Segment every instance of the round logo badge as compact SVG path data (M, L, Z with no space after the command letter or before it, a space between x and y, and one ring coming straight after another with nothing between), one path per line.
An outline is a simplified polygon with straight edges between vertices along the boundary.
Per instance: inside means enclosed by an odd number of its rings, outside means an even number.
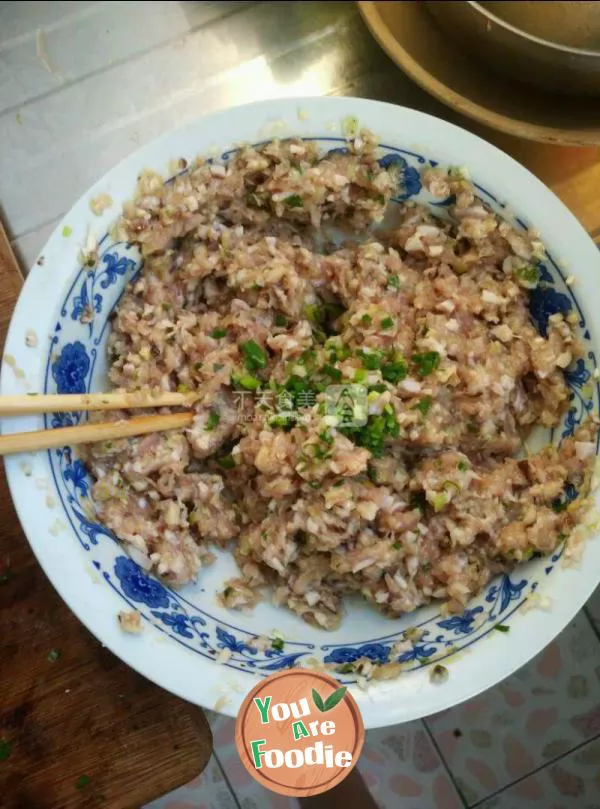
M287 796L305 797L325 792L339 783L346 777L357 762L363 747L365 733L361 715L354 699L348 690L333 678L323 673L304 669L291 669L273 675L261 681L246 697L239 712L236 724L236 746L244 766L257 781L270 790Z

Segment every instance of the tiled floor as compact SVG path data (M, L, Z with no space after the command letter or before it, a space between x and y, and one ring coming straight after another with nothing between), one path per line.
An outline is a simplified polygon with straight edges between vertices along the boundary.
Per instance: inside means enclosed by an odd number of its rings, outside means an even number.
M468 702L425 720L369 732L358 767L381 809L588 809L600 809L600 587L585 609L557 639L526 666L499 685ZM234 747L234 720L210 713L215 753L206 772L191 784L149 805L149 809L299 809L296 801L266 792L245 772Z

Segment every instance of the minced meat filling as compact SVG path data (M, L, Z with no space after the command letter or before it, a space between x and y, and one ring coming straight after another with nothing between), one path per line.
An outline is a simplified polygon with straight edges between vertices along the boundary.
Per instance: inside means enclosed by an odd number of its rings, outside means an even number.
M545 337L538 333L529 314L529 291L537 285L542 247L534 234L517 231L491 213L460 174L425 169L421 180L432 196L453 199L442 221L429 208L409 201L397 207L393 228L380 224L400 178L378 164L375 143L364 133L344 151L322 156L315 144L296 139L238 150L227 164L201 163L167 185L155 174L143 174L135 200L126 206L117 230L140 247L146 259L141 275L128 287L116 311L109 340L110 378L115 388L197 391L194 424L186 430L87 446L84 456L96 480L92 493L101 518L145 567L177 585L188 582L213 560L212 543L232 549L241 573L225 585L220 597L226 607L246 608L268 593L313 624L332 629L340 621L343 595L357 592L387 615L398 616L437 599L456 612L496 574L537 553L550 553L581 518L581 500L567 501L565 491L584 486L595 450L596 427L588 422L574 437L521 461L514 458L532 427L558 425L570 395L562 373L580 351L569 317L552 315Z

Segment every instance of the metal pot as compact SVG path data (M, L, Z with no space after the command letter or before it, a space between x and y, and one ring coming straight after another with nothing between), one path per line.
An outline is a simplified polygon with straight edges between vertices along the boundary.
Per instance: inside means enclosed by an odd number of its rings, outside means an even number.
M600 2L575 2L565 3L545 2L489 3L483 4L467 0L459 2L452 0L425 0L425 4L447 36L457 41L470 53L498 73L551 92L572 95L600 96L600 50L589 49L589 43L600 43ZM564 41L551 41L533 33L537 29L548 35L554 28L557 32L553 39ZM495 11L501 11L504 6L509 6L511 23L501 18ZM586 48L563 43L577 41L587 44ZM542 25L535 25L536 15L544 15ZM514 24L520 16L526 32ZM551 5L554 9L552 18L547 14Z

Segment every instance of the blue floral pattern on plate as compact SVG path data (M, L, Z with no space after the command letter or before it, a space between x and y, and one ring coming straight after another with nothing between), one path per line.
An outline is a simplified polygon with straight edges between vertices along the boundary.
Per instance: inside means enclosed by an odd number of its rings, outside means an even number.
M52 474L65 513L82 549L104 581L125 605L139 610L144 618L172 640L211 660L228 653L227 666L250 673L266 673L308 662L311 658L340 667L342 681L353 682L352 664L363 657L377 663L400 662L407 670L417 669L466 648L488 634L498 622L507 620L537 588L542 578L550 575L562 553L562 548L538 566L531 563L493 581L462 615L414 614L419 640L404 652L393 652L405 635L389 621L389 633L381 637L365 637L355 642L334 643L326 632L319 644L304 642L301 635L264 649L253 644L257 634L234 624L236 613L230 613L224 621L211 612L210 602L196 590L177 591L147 574L134 560L126 555L109 530L94 520L89 501L90 481L83 463L67 447L49 451ZM125 285L132 280L142 267L138 252L129 244L111 241L107 234L99 245L97 261L93 267L80 267L61 307L47 356L45 392L78 393L105 386L103 345L111 313L118 301ZM540 267L542 285L531 295L531 314L541 333L545 334L549 317L556 312L575 312L579 318L580 334L586 353L565 374L570 389L571 404L560 428L549 435L555 441L571 434L591 410L598 411L599 387L593 376L598 365L582 310L554 260L548 255ZM394 200L413 198L432 205L438 203L422 187L418 168L438 163L412 151L382 145L381 165L398 168L399 188ZM46 427L68 426L80 422L81 413L57 413L46 416ZM343 151L348 148L342 137L313 138L327 151ZM506 206L479 186L480 195L500 214ZM231 148L220 157L226 161L236 150ZM565 490L565 499L572 499L578 492Z

